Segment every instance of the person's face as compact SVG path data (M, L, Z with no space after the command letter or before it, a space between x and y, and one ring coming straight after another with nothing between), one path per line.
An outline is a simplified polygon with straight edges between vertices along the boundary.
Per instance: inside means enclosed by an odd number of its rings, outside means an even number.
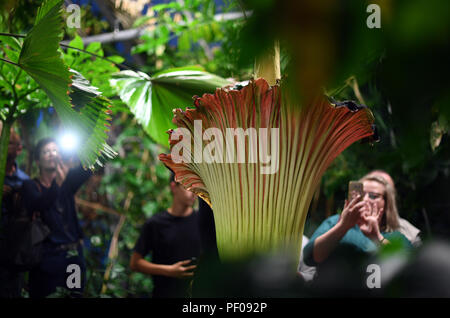
M367 180L363 182L363 186L364 194L363 200L371 204L376 204L379 212L382 208L382 212L380 213L378 221L380 222L382 216L384 212L385 204L385 190L386 190L384 185L376 181L373 181Z
M41 169L52 170L52 169L56 169L56 159L59 158L59 149L56 143L54 142L50 142L43 147L41 148L39 156L38 164Z
M171 183L171 188L173 193L174 199L186 206L191 206L195 203L196 196L195 194L189 191L185 190L181 184L174 182Z
M21 152L23 148L22 145L21 140L18 134L14 132L12 132L10 136L10 140L8 146L8 158L15 160L15 159Z

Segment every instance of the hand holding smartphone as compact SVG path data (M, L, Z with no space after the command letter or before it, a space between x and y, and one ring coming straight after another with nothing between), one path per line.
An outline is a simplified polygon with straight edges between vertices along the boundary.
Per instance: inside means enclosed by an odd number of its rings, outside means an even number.
M348 195L348 201L350 202L355 196L359 194L360 195L360 199L358 201L362 200L364 196L363 185L363 183L358 181L351 181L349 182Z

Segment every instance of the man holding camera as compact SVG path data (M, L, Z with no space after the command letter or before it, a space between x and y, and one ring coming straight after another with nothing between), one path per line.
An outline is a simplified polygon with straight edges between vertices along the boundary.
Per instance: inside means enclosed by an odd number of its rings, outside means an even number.
M83 169L80 165L72 169L63 161L59 147L56 141L51 138L44 138L37 143L34 155L40 173L38 178L24 182L23 187L23 196L26 207L29 213L34 215L38 212L44 223L49 227L50 233L43 243L43 258L41 263L29 273L30 298L42 298L54 293L58 287L68 288L67 283L68 274L67 270L69 265L76 265L80 270L81 277L79 278L80 284L71 289L75 296L80 296L84 287L85 265L81 243L83 235L77 216L74 196L83 183L91 176L92 172Z

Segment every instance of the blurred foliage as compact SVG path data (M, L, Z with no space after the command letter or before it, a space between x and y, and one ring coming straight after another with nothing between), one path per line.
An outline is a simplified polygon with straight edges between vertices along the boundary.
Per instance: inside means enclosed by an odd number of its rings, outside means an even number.
M125 60L123 57L116 55L111 55L104 58L104 52L100 43L94 42L85 47L80 36L76 35L74 39L69 44L70 48L67 49L63 57L66 64L82 73L85 77L107 97L115 97L116 95L113 89L108 82L112 74L119 71L119 68L115 65L121 63ZM79 50L84 50L92 54L88 54ZM98 55L96 56L91 55L93 54Z
M146 53L148 64L141 69L150 75L161 70L174 67L183 67L187 65L200 65L210 72L223 77L232 77L240 80L249 78L252 71L253 60L244 66L236 64L241 50L237 41L240 30L244 22L243 18L225 21L216 21L213 16L218 13L215 1L211 0L187 0L179 2L175 1L165 4L156 5L151 8L155 13L155 25L141 37L141 43L134 47L133 53ZM226 1L225 5L221 7L221 13L241 11L236 1Z
M102 185L99 191L108 195L112 206L120 209L121 204L125 201L130 191L134 194L127 215L133 222L143 223L144 219L151 216L162 208L168 207L170 203L170 192L168 188L169 171L165 167L157 158L163 148L152 141L129 115L124 118L117 118L114 123L115 127L120 127L123 129L116 140L114 147L119 153L118 158L109 164L102 179ZM146 151L150 152L147 160L143 163L142 154ZM139 170L142 175L137 177Z
M14 94L16 94L20 102L18 103L16 112L13 115L15 119L32 109L45 108L50 105L50 101L44 91L41 90L36 82L18 67L7 63L1 62L0 67L0 119L5 121L13 104L14 98ZM20 39L16 39L4 36L0 36L0 51L3 56L15 62L18 60L21 45L23 41Z
M93 13L92 9L92 5L88 4L83 6L80 12L80 21L82 21L80 28L76 28L70 27L66 24L64 24L64 30L65 38L72 39L77 36L85 36L94 35L109 31L110 28L108 22L103 19L97 18ZM64 11L63 16L66 21L70 16L73 12Z
M42 0L3 0L0 4L0 26L3 32L19 33L23 32L26 33L33 25L36 14L38 7L42 4Z

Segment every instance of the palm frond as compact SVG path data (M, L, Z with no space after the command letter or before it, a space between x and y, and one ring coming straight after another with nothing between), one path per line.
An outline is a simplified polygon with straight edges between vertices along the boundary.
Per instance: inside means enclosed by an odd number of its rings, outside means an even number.
M231 84L227 80L213 74L205 72L203 68L194 66L189 67L175 68L166 70L158 73L151 77L145 73L132 71L128 70L117 73L110 81L111 85L115 87L122 101L127 104L139 123L141 124L148 135L161 145L169 147L166 131L175 127L172 121L173 109L190 105L192 102L192 96L214 91L216 88Z
M82 75L68 67L63 60L59 48L59 43L62 38L62 21L61 16L62 0L48 0L39 8L35 24L24 40L18 61L19 66L36 81L49 97L64 127L78 133L79 137L83 141L78 153L80 160L84 166L92 168L96 164L101 163L104 158L113 156L114 152L106 143L109 120L108 114L109 110L109 101L100 95L97 89L90 84Z

